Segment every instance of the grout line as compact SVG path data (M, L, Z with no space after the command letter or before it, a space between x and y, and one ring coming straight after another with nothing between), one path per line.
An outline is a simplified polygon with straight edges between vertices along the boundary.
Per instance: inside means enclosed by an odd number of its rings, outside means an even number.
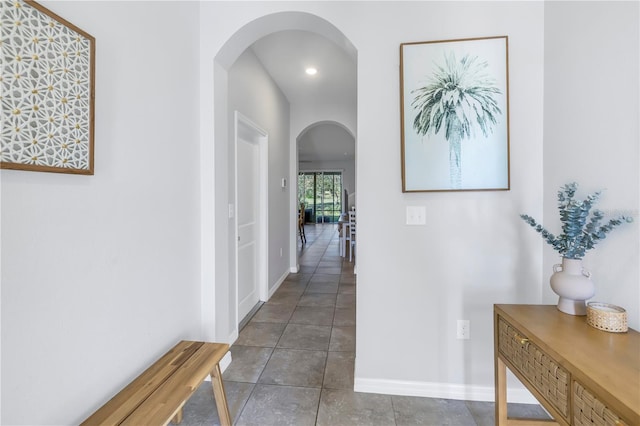
M322 397L325 390L325 380L327 372L328 359L331 352L338 352L355 353L355 351L330 351L331 336L335 327L343 327L334 325L340 285L346 260L345 258L340 258L340 273L338 274L338 292L334 293L316 293L319 294L331 294L334 298L334 303L326 308L332 308L333 312L331 316L331 324L323 327L327 327L330 331L329 341L326 350L314 349L288 348L282 348L278 347L286 329L289 324L300 325L319 325L317 324L298 324L290 322L297 307L305 307L298 304L308 288L314 275L316 274L320 264L327 255L334 256L329 252L329 248L336 238L337 232L337 226L332 226L320 225L323 226L319 233L312 232L307 235L307 243L298 249L299 257L300 262L309 253L308 249L315 245L318 249L321 243L326 243L312 271L305 271L300 273L311 275L305 284L304 292L297 299L293 310L286 323L284 328L273 347L266 347L272 350L268 359L259 375L256 383L252 383L253 387L251 393L238 413L237 418L239 419L247 404L251 399L258 385L307 388L320 390L316 408L315 419L315 424L317 424ZM283 350L325 352L325 358L320 387L298 386L290 385L259 383L259 382L274 354L278 349ZM255 313L256 315L262 308L263 304ZM329 238L323 238L329 235Z
M392 396L390 396L391 406L393 416L394 420L394 424L397 425L397 419L396 412L394 404L394 401Z

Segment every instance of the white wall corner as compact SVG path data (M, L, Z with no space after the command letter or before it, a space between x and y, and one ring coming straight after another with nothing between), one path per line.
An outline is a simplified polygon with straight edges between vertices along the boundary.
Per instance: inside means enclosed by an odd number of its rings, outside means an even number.
M285 271L285 272L276 282L269 290L269 292L267 300L269 300L278 289L280 286L282 284L289 274L290 273Z
M238 339L239 335L238 327L236 326L229 336L227 340L227 341L230 346Z
M294 266L290 267L290 272L293 273L298 273L299 269L300 269L298 264L297 264Z

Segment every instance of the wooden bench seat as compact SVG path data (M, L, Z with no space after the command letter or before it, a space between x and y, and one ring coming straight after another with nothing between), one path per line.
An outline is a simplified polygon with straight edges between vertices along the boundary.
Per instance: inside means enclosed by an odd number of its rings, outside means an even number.
M176 423L182 422L182 407L209 374L211 377L216 405L222 425L231 425L231 419L225 394L219 362L229 350L229 345L225 344L193 341L181 341L174 347L81 424L86 426L101 425L165 425L172 420Z

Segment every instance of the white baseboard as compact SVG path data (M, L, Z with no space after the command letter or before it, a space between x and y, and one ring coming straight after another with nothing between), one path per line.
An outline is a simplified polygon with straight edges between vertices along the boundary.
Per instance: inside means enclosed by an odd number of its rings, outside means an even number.
M231 345L237 340L239 336L239 332L238 327L235 327L234 329L229 336L227 341L229 345Z
M283 282L290 273L286 270L281 277L277 280L273 287L268 290L267 300L263 300L262 302L268 301L278 289ZM227 342L231 345L239 338L239 331L237 325L231 332L231 333L228 337ZM222 369L222 363L221 366Z
M269 300L278 289L280 286L284 281L289 274L289 272L285 272L276 282L269 290L269 292L267 300Z
M298 273L299 269L299 265L295 265L295 266L290 267L290 273Z
M482 401L488 401L493 402L495 398L495 394L494 387L489 387L441 383L421 382L355 378L354 383L354 390L358 392L408 396L412 396L459 400ZM507 398L508 402L515 403L538 404L534 396L525 389L507 389Z
M225 354L225 355L219 363L221 371L224 373L224 372L229 365L231 364L232 360L232 356L230 351Z

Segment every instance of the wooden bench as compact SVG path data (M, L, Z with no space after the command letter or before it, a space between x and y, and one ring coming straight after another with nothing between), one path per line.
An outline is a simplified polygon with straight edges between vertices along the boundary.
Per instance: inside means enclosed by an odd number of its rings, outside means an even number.
M172 420L176 423L182 422L182 410L185 403L202 383L206 377L210 375L221 425L231 425L231 419L225 394L219 362L229 350L229 344L188 341L181 341L174 347L81 424L86 426L101 425L165 425Z

